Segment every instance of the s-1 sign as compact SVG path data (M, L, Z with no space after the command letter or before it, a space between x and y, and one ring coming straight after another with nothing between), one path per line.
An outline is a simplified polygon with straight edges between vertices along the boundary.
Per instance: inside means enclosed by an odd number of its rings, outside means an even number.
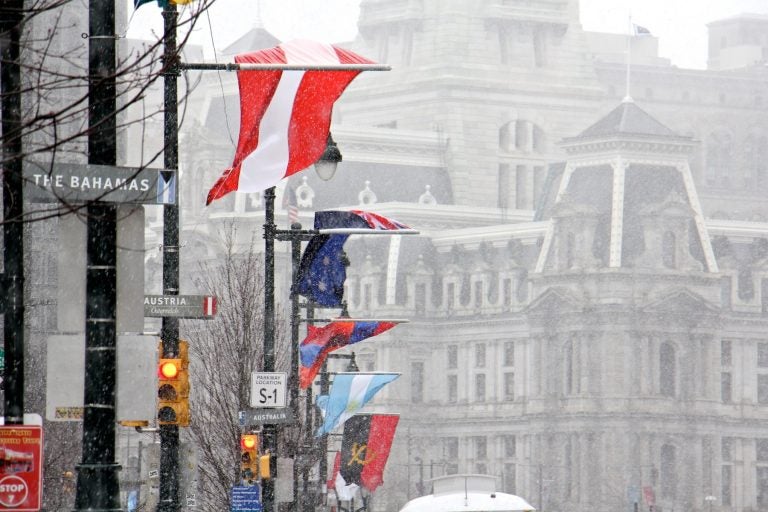
M256 408L281 408L286 407L287 374L284 372L252 372L250 406Z

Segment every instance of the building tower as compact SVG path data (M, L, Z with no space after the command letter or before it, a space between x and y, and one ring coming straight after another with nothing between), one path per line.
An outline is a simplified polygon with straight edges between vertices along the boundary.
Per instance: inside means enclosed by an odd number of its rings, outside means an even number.
M692 138L677 135L628 99L578 136L563 141L568 157L562 172L551 182L553 193L544 215L551 219L531 281L534 297L526 313L530 327L532 365L530 451L557 485L549 504L573 510L616 510L626 506L627 496L635 496L641 504L639 489L645 489L662 509L689 510L700 502L703 474L711 475L711 455L701 451L728 419L713 417L710 404L715 395L711 369L716 353L719 357L720 275L686 157L694 146ZM680 478L687 467L690 478Z

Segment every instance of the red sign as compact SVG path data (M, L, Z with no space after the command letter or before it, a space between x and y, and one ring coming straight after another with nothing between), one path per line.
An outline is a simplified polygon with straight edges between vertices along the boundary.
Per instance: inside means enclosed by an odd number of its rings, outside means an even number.
M0 510L12 510L18 512L37 512L41 509L42 455L43 438L41 426L31 425L9 425L0 427Z

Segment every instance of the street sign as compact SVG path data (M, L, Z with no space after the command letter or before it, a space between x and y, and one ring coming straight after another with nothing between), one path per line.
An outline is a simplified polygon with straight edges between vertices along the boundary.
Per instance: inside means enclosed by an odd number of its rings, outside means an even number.
M252 372L251 386L250 407L273 408L282 408L286 407L286 390L287 374L284 372Z
M114 203L153 204L175 204L177 187L175 172L162 169L123 167L88 164L74 164L66 163L44 164L33 162L26 162L23 168L24 186L24 198L34 203L65 203L74 204L92 201L100 201Z
M216 297L199 295L145 295L144 300L144 317L167 317L209 319L216 315Z
M262 512L262 506L260 498L260 488L257 484L250 486L233 486L231 493L231 503L230 512Z
M263 408L261 409L249 409L243 412L243 418L244 424L251 425L278 424L290 424L295 422L295 418L290 408Z
M0 510L11 509L18 512L36 512L40 510L42 494L41 490L43 431L41 426L29 425L0 426L0 458L3 462L0 472Z

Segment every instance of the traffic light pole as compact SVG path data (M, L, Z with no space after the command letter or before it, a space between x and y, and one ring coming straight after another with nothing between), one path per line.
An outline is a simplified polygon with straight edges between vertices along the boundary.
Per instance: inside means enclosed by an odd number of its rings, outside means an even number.
M178 167L178 121L177 104L178 100L177 79L179 72L179 63L176 36L178 12L175 4L169 1L163 11L164 27L164 168L169 171L176 171ZM180 508L179 469L179 425L160 424L159 428L160 432L160 491L158 512L177 512ZM163 295L179 295L179 210L176 203L163 205ZM174 317L163 317L162 322L161 335L163 358L179 358L179 320Z

